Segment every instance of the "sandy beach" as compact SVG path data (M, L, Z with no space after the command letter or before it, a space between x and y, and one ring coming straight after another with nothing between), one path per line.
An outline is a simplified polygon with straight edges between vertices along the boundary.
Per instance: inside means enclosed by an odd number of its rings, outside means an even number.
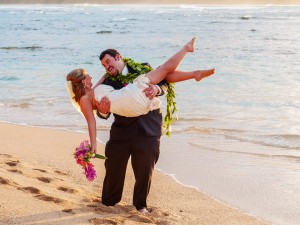
M86 134L54 129L32 127L0 123L1 146L0 157L1 164L0 171L0 224L65 224L172 224L228 224L259 225L268 223L246 214L240 210L224 204L194 189L180 185L172 178L156 170L154 174L152 186L148 201L150 213L146 216L137 212L131 203L134 178L130 165L128 168L123 198L119 204L113 207L107 207L101 204L101 192L104 175L104 161L97 159L93 161L97 171L97 179L93 182L87 182L80 166L76 164L72 154L76 146L82 141L88 138ZM103 154L104 145L99 145L98 153Z

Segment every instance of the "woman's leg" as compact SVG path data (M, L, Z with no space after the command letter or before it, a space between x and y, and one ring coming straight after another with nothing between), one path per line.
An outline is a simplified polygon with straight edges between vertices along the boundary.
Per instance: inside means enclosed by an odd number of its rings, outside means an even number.
M147 73L146 75L149 79L151 84L157 84L165 78L167 74L173 72L177 67L188 52L193 52L194 50L194 44L195 38L191 39L186 45L183 46L183 48L170 58L162 65L156 69Z
M200 80L213 74L215 69L212 69L208 70L199 70L188 72L179 71L175 71L171 73L167 74L167 75L165 78L166 81L170 83L174 83L183 81L191 79L195 79L196 81L200 81Z

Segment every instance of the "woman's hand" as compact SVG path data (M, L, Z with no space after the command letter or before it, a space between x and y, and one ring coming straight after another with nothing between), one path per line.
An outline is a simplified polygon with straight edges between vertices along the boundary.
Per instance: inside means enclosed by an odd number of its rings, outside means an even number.
M159 92L157 85L149 84L149 87L144 89L143 92L145 93L146 97L150 99L151 100L155 97L156 97Z
M97 150L96 146L93 146L92 144L92 152L93 150L94 154L97 154Z
M96 102L97 109L102 113L105 114L109 113L110 109L110 104L111 104L109 99L107 99L109 98L105 96L99 101L101 102Z

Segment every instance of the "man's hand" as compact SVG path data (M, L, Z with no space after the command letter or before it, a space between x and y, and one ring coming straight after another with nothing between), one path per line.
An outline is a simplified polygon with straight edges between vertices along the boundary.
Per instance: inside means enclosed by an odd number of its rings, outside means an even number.
M110 109L110 104L111 104L109 99L105 96L99 101L101 102L96 102L97 109L102 113L105 114L109 113Z
M147 97L151 100L155 97L156 97L159 92L159 90L157 86L152 84L149 84L149 87L144 89L143 92L145 93L146 97Z

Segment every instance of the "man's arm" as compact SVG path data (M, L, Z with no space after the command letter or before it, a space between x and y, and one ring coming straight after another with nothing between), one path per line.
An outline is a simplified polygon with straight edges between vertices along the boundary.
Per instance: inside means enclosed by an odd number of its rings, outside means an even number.
M93 86L93 90L94 89L99 85L103 83L106 77L106 74L104 74L96 84L96 85Z
M96 114L97 114L98 117L102 119L108 119L109 118L111 113L104 114L99 111L99 109L98 109Z
M161 96L165 94L167 92L168 88L168 82L164 80L162 81L158 84L156 85L160 88L160 92L156 95L158 96Z

